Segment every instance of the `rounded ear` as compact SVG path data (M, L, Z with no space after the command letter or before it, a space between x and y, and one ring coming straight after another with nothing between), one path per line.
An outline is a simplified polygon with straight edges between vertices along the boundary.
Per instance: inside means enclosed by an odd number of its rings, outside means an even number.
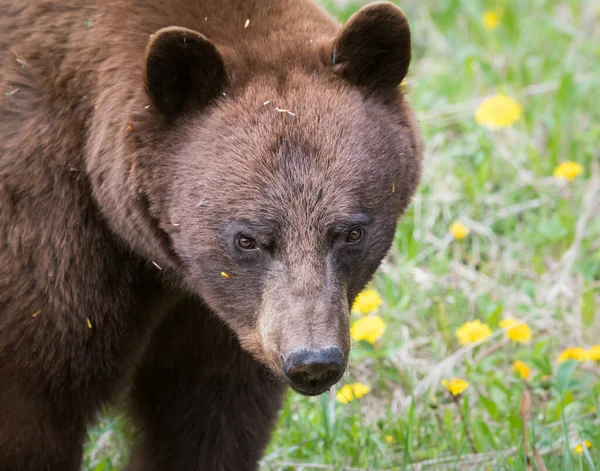
M162 113L168 117L173 117L189 110L205 106L212 100L221 94L226 84L226 73L223 59L214 44L198 32L180 27L169 27L158 30L153 36L146 49L146 65L145 78L147 92L154 106Z
M407 18L401 9L389 2L376 2L362 8L351 17L339 32L331 44L324 49L325 58L341 76L358 86L364 86L370 89L382 89L396 87L400 84L408 72L411 56L411 41L409 24Z

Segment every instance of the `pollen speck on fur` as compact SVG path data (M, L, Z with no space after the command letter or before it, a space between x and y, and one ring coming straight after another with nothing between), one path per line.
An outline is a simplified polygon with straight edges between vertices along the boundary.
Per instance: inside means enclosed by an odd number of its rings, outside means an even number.
M230 275L224 272L221 272L221 276L227 279L230 279L231 277Z
M288 109L279 108L275 108L276 112L281 113L285 113L295 117L296 115L295 113Z

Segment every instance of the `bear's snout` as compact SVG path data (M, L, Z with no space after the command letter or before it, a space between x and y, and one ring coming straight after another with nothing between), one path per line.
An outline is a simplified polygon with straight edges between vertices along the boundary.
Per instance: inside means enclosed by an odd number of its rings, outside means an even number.
M346 361L344 355L341 350L337 347L330 346L325 348L315 349L302 349L294 351L285 356L281 356L282 369L291 386L298 392L305 395L318 395L328 389L339 380L345 368Z

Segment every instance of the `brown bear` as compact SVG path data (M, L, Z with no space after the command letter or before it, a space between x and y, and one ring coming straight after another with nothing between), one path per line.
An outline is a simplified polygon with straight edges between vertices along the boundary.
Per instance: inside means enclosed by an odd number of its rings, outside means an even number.
M2 0L0 10L0 471L78 471L87 427L107 403L126 407L140 434L131 454L130 470L255 470L271 433L287 386L305 395L321 394L342 376L349 354L349 305L370 279L392 243L396 223L415 191L421 171L422 145L415 117L399 86L410 66L410 29L403 11L387 2L364 6L342 28L310 0Z

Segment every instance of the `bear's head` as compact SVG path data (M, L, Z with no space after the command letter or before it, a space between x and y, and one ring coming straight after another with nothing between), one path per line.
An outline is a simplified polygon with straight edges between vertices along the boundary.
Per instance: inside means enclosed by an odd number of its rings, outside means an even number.
M163 136L154 143L163 160L152 173L153 187L161 186L160 197L150 190L149 203L154 220L164 233L185 283L232 329L244 349L302 394L313 395L323 392L339 379L345 368L350 350L349 315L354 298L367 284L393 242L396 222L407 206L417 186L421 170L421 141L415 118L399 86L407 72L410 60L410 31L404 12L389 3L377 3L361 9L334 36L306 41L303 49L288 50L281 62L256 59L230 47L217 46L198 32L176 26L155 32L146 51L146 87Z

